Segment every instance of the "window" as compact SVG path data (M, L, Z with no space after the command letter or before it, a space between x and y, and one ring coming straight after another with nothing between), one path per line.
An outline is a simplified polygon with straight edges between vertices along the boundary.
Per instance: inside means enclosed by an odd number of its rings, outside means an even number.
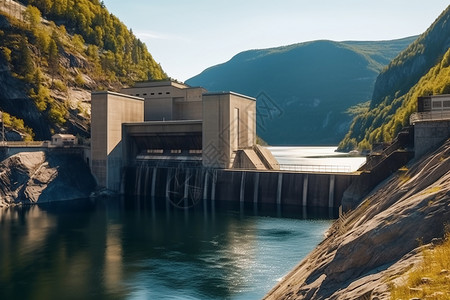
M144 96L148 95L146 94L148 93L143 93Z
M156 93L151 93L151 95L154 95Z
M180 154L181 152L181 150L179 149L172 149L171 152L171 154Z
M169 93L171 92L166 92L167 95L171 94Z
M450 100L446 100L448 101L443 101L443 107L446 108L450 108Z
M152 154L163 154L163 150L161 149L147 149L147 153Z
M441 108L442 106L442 102L440 101L433 101L432 103L432 107L435 108Z

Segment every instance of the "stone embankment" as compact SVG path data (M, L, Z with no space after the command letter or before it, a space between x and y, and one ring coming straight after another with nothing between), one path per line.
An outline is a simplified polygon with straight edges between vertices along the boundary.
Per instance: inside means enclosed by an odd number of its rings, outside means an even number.
M264 299L390 299L389 285L402 281L403 275L421 259L421 248L436 238L444 237L445 226L450 223L450 139L441 148L418 161L414 161L382 183L353 211L343 215L333 224L324 241L282 280Z
M84 162L82 158L76 155L64 154L49 154L42 152L23 152L7 158L0 163L0 207L3 207L16 204L27 204L76 199L88 197L95 187L95 182L87 166Z

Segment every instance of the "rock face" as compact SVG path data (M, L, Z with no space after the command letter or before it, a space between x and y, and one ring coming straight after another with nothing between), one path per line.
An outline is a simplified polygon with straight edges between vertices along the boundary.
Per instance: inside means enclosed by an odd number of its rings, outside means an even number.
M38 203L54 201L67 200L88 197L95 187L95 182L86 165L81 158L75 155L61 154L47 154L43 152L24 152L11 156L0 163L0 207L13 204L26 203Z
M432 242L433 238L440 238L444 236L444 225L450 221L450 139L440 149L419 161L412 162L408 171L398 172L380 186L360 204L356 210L343 216L333 224L326 239L267 295L266 299L389 299L388 283L390 279L402 274L420 259L420 245Z

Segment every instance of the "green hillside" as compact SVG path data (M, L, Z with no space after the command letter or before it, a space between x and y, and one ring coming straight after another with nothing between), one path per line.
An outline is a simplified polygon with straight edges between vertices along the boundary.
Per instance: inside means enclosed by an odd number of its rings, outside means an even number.
M186 81L187 85L202 86L211 91L230 90L258 98L258 135L272 145L313 145L336 144L343 138L349 127L352 117L345 112L350 107L370 99L376 77L385 65L401 51L414 41L416 37L412 37L399 40L375 42L337 42L322 40L269 49L245 51L234 56L230 61L207 69L200 74Z
M409 125L409 117L416 109L417 97L432 94L450 93L450 5L430 27L427 31L405 50L399 54L377 78L370 106L355 111L355 117L349 131L338 147L343 150L350 150L354 148L367 149L374 143L391 141L402 127Z
M26 139L49 139L53 132L69 132L85 136L89 135L90 111L89 94L91 90L104 89L117 90L138 81L153 79L162 79L168 77L154 60L144 44L118 19L108 11L100 1L94 0L30 0L20 2L0 1L0 109L5 112L5 123L9 133L14 129L25 135Z

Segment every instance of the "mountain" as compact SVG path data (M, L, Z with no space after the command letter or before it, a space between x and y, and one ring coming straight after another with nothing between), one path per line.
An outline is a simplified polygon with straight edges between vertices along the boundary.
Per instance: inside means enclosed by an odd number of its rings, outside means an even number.
M419 38L390 62L386 69L381 72L376 81L370 105L365 109L358 110L349 131L339 145L341 150L350 150L356 148L365 149L378 142L390 142L402 128L409 125L409 118L412 112L416 111L417 97L433 94L441 94L450 93L450 5Z
M378 74L388 62L417 38L415 36L403 39L390 41L366 42L338 42L322 40L269 49L245 51L236 55L228 62L208 68L198 75L185 82L192 86L202 86L211 91L230 90L257 98L257 134L270 144L281 145L314 145L337 144L347 132L352 118L346 111L349 107L369 100Z
M78 134L85 137L89 135L90 113L90 91L102 89L118 90L137 81L168 78L160 65L156 63L144 44L117 18L109 12L99 0L30 0L18 2L13 1L0 1L0 108L6 129L6 139L16 139L19 133L27 139L49 139L53 132L64 132Z

